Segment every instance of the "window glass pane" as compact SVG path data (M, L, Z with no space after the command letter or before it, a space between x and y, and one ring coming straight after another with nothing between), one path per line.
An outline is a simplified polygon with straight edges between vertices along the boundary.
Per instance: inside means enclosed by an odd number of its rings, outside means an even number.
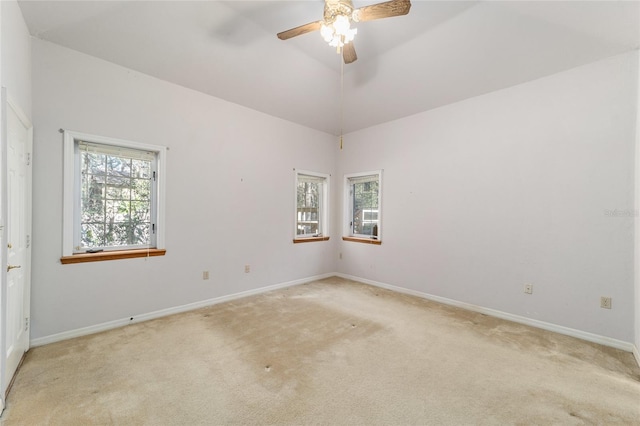
M107 168L107 174L112 176L131 177L131 159L127 158L123 158L110 155L106 158Z
M81 201L81 209L82 215L81 219L82 223L89 223L104 222L105 218L105 201L101 199L89 199L83 198Z
M130 222L125 222L123 223L114 223L108 226L108 231L107 238L109 239L110 245L116 246L120 246L129 245L131 240L131 226Z
M360 178L355 182L351 181L352 205L352 213L353 233L361 235L377 236L378 224L378 215L379 183L377 176L369 176L367 180Z
M148 244L148 241L150 241L150 227L151 229L150 223L138 223L132 228L133 232L131 245L141 245Z
M321 207L323 192L323 183L318 179L305 179L305 177L300 177L298 182L297 193L297 235L311 235L320 233L320 227Z
M106 198L114 200L127 200L131 199L131 188L122 186L112 185L108 185L106 188Z
M109 175L106 180L107 184L110 185L118 187L130 187L131 183L131 179L127 177L125 177Z
M96 196L103 197L104 195L104 186L106 178L104 175L83 174L83 172L82 176L81 189L83 193L82 196L89 198L96 197Z
M130 194L132 200L142 200L149 201L151 197L151 181L148 179L132 179L131 183Z
M130 202L127 200L106 200L106 222L110 223L117 222L125 222L130 220Z
M107 237L110 239L110 245L117 246L125 246L144 244L148 240L149 232L148 233L149 228L148 224L134 224L131 222L125 222L121 223L115 223L109 226L108 229L109 233Z
M131 176L134 178L138 178L151 179L151 166L150 168L151 163L149 161L139 160L132 160L132 169Z
M150 223L150 206L148 202L140 201L131 201L130 214L131 220L134 224L137 223Z
M81 227L81 243L83 247L100 247L105 245L104 232L104 223L83 223Z
M150 244L151 238L150 231L151 217L152 183L150 178L152 173L152 161L145 159L135 159L128 156L136 154L130 151L125 155L95 152L99 147L94 147L92 152L81 151L81 210L80 214L81 238L81 248L131 246Z
M106 172L106 155L86 152L82 152L82 173L98 175L100 174L104 175Z

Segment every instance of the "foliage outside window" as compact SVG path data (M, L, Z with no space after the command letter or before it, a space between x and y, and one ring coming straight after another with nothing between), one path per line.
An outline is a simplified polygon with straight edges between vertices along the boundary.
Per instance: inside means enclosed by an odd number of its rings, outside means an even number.
M155 195L155 161L156 153L150 152L91 144L83 141L78 143L81 170L80 177L80 241L76 247L76 251L100 248L129 248L155 245L155 213L153 208Z
M127 250L146 248L161 248L163 241L162 222L164 206L162 193L165 148L157 146L76 133L66 131L65 136L65 176L63 256L100 251Z
M381 240L381 171L371 172L353 174L345 176L345 182L346 186L345 191L346 196L345 205L347 209L346 216L346 233L349 237L362 238L377 240Z
M328 233L327 221L328 199L328 187L329 175L303 171L296 171L296 186L295 239L321 237Z

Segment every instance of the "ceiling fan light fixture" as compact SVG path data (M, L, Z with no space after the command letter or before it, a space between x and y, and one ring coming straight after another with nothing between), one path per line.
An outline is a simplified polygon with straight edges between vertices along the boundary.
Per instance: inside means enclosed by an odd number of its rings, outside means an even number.
M335 31L335 30L332 25L330 25L322 24L321 31L321 35L326 42L330 43L334 37Z
M351 28L344 37L344 42L345 44L350 42L354 40L356 33L357 35L357 28Z
M411 0L388 0L355 9L352 0L324 0L325 5L323 19L295 27L277 34L278 39L285 40L314 31L320 31L323 38L330 46L335 47L338 54L342 53L344 64L350 64L358 59L352 42L357 34L357 28L351 28L352 23L364 22L408 14L411 7Z
M348 17L344 15L337 15L333 24L337 34L343 35L347 33L350 29L350 21Z
M351 28L350 25L351 25L349 17L342 15L337 15L333 21L329 23L323 23L321 27L321 35L323 38L330 46L339 48L345 46L343 45L354 40L355 36L357 33L357 28Z

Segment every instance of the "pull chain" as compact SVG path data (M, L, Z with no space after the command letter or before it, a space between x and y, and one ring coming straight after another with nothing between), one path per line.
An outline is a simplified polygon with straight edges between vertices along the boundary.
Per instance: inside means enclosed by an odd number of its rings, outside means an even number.
M340 57L341 68L340 91L340 150L344 149L343 148L343 135L344 113L344 61L341 54Z

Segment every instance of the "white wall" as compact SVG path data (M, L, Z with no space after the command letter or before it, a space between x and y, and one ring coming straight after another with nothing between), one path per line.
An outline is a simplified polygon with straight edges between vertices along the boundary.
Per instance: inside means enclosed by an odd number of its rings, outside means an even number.
M334 137L138 73L44 41L33 40L34 140L34 217L32 305L32 339L153 311L335 271L335 239L321 243L293 244L294 168L334 174L336 147ZM166 256L150 258L66 265L61 265L62 181L62 137L60 128L160 145L169 146L167 165ZM203 270L210 270L211 280L202 280ZM251 264L251 273L244 274L244 264Z
M338 245L344 259L337 264L343 273L630 342L634 342L634 283L633 248L634 217L608 217L605 211L634 212L634 157L638 53L632 52L531 82L349 134L339 158L339 174L383 168L383 242L381 246L342 242ZM612 296L613 310L599 308L600 296ZM533 295L523 293L524 283L533 283Z
M1 0L0 5L2 9L1 26L2 31L1 44L1 85L7 88L8 95L17 104L30 119L32 115L31 80L31 38L16 0Z

